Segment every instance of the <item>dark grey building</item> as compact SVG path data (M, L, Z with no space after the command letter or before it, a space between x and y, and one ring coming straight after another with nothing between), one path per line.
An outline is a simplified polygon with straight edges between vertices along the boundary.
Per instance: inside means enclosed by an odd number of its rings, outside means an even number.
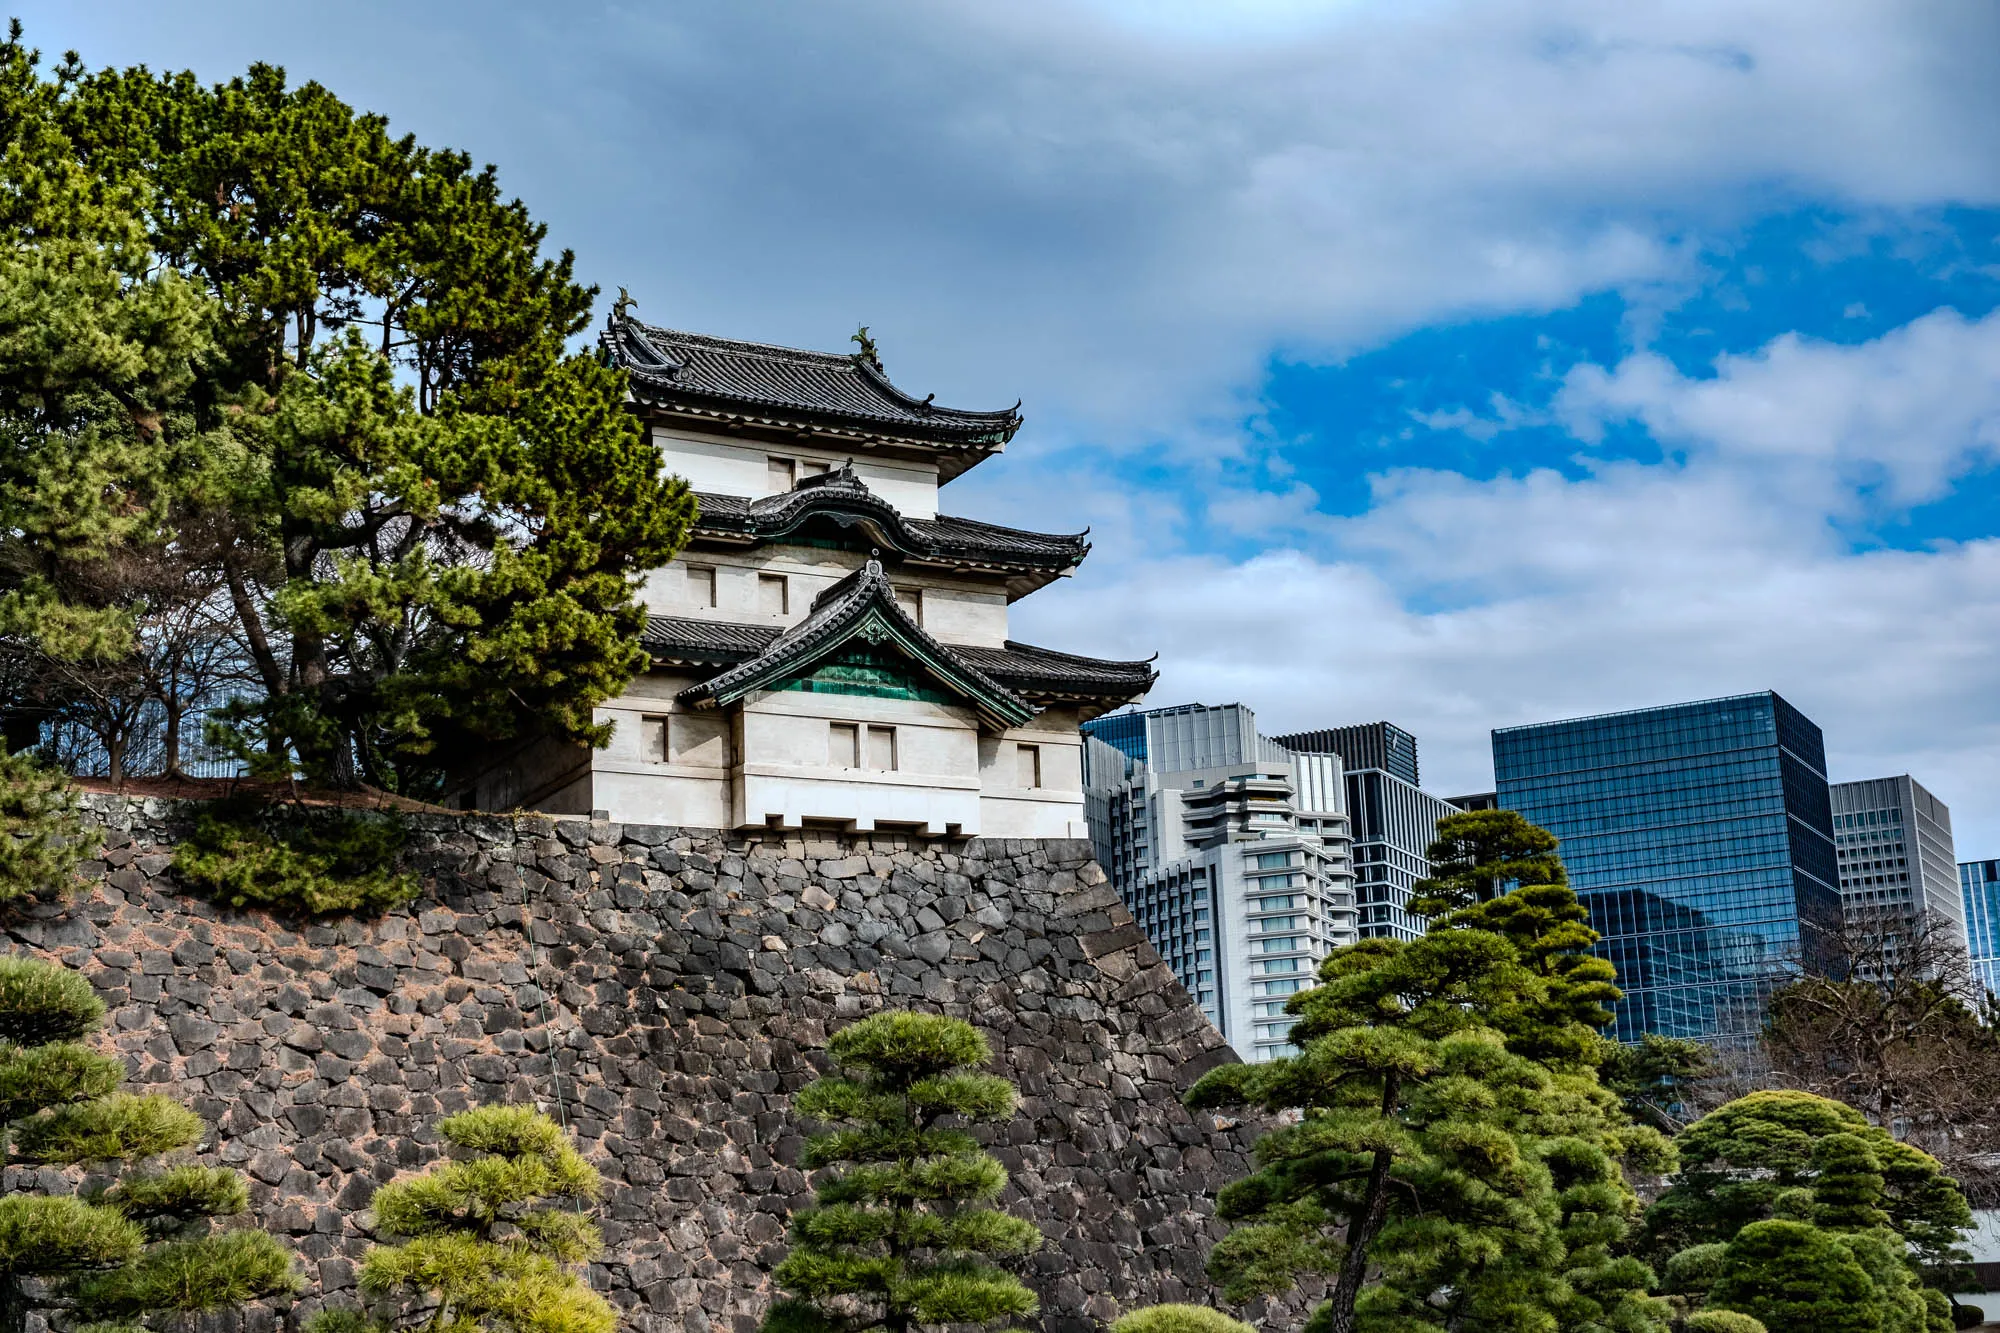
M1412 734L1386 721L1306 731L1272 738L1282 747L1298 752L1339 754L1348 771L1382 770L1414 788L1420 785L1417 740Z
M1767 992L1798 969L1826 966L1828 937L1841 923L1840 891L1821 729L1772 691L1753 694L1496 730L1493 745L1498 802L1556 834L1573 884L1602 937L1596 951L1614 963L1622 990L1613 1036L1629 1042L1648 1032L1691 1038L1748 1040L1758 1031Z
M1295 753L1338 755L1345 769L1346 805L1351 821L1358 936L1417 939L1425 930L1425 920L1407 910L1416 883L1430 873L1427 855L1439 819L1458 812L1458 807L1418 788L1417 738L1393 723L1377 723L1304 731L1276 738L1278 744Z

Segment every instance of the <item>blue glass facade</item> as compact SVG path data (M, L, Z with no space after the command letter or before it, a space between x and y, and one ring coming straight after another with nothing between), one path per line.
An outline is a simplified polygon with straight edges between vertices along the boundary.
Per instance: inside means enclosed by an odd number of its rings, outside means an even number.
M1772 692L1497 730L1493 744L1499 804L1550 830L1601 940L1596 950L1615 964L1623 991L1612 1036L1631 1042L1646 1032L1705 1039L1743 1039L1757 1032L1767 992L1789 971L1823 966L1825 941L1840 924L1841 909L1822 736L1818 727Z
M2000 859L1958 863L1966 931L1971 962L1975 973L1991 995L2000 1000Z

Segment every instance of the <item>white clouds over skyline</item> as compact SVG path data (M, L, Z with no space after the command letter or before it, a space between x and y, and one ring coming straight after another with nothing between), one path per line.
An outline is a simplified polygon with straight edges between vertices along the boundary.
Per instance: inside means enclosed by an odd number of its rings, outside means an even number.
M1652 332L1719 280L1709 256L1765 218L1810 209L1827 224L1797 246L1805 265L1908 241L1955 208L2000 205L2000 8L1878 0L1258 0L1251 8L1116 0L847 0L658 6L452 2L291 7L236 0L189 6L25 0L29 40L100 63L144 62L226 78L254 59L278 61L420 136L492 160L592 282L630 288L647 319L741 337L832 348L869 322L899 383L971 407L1025 399L1029 424L1008 455L951 487L954 509L1030 527L1094 528L1098 549L1076 578L1019 608L1025 637L1108 652L1163 653L1159 702L1243 699L1275 728L1389 716L1417 731L1438 786L1485 782L1488 727L1772 686L1824 725L1839 777L1912 770L1955 805L1966 852L2000 853L2000 514L1958 525L1959 542L1876 548L1913 506L1948 501L1995 466L2000 327L1982 307L1887 316L1902 328L1834 328L1896 306L1882 290L1841 292L1820 325L1759 326L1703 372L1665 357ZM1481 466L1461 472L1368 440L1334 413L1274 427L1273 362L1333 364L1407 334L1494 316L1539 317L1608 291L1624 303L1628 344L1566 374L1551 406L1525 406L1517 382L1482 385L1462 405L1397 416L1414 432L1470 438ZM1572 432L1574 456L1553 461L1520 448L1528 429ZM1746 280L1730 299L1759 310L1772 293ZM1348 513L1327 498L1348 481L1368 502ZM1638 431L1660 455L1609 446Z
M1910 770L1956 806L1966 855L2000 853L2000 538L1936 543L1923 550L1856 550L1837 528L1879 476L1878 505L1902 507L1943 494L1952 478L2000 452L2000 313L1975 321L1941 310L1865 344L1842 348L1785 335L1752 354L1724 358L1711 378L1684 377L1650 352L1572 372L1559 401L1584 453L1607 418L1638 418L1677 452L1656 464L1620 459L1588 463L1581 477L1543 468L1483 481L1445 470L1406 469L1382 474L1364 515L1326 521L1322 550L1278 549L1238 563L1203 555L1130 563L1070 592L1045 634L1160 645L1164 675L1158 701L1244 699L1272 731L1389 716L1420 735L1428 786L1469 791L1491 780L1488 728L1774 687L1825 727L1836 781Z

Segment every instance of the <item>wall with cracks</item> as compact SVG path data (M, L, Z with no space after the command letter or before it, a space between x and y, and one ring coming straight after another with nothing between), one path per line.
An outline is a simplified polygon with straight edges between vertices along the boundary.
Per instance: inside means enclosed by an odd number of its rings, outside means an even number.
M408 859L427 884L422 902L378 919L305 923L222 909L177 890L168 864L193 807L94 794L84 800L105 841L86 890L64 904L14 905L0 920L13 945L81 969L112 1008L106 1039L126 1058L132 1083L182 1096L219 1131L203 1155L246 1172L260 1222L296 1247L313 1287L288 1317L351 1299L374 1189L437 1158L436 1117L486 1101L533 1102L565 1118L605 1177L606 1260L591 1275L636 1330L749 1333L769 1302L789 1211L810 1198L788 1097L825 1067L824 1041L845 1022L887 1006L946 1012L980 1026L1024 1098L1021 1114L989 1137L1014 1178L1005 1206L1039 1224L1049 1243L1023 1267L1052 1333L1082 1333L1139 1304L1212 1297L1200 1269L1215 1237L1214 1191L1248 1169L1243 1130L1181 1108L1179 1097L1202 1071L1233 1057L1135 927L1081 841L936 841L889 835L739 835L534 817L416 816ZM10 1167L10 1188L34 1187L33 1171Z

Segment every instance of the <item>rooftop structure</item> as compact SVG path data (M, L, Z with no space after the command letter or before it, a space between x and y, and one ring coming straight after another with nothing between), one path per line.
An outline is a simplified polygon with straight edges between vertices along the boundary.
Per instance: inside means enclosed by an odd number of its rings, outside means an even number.
M616 727L608 749L541 745L496 758L464 795L479 808L526 806L558 813L601 811L617 821L698 827L900 829L931 836L1084 836L1080 722L1142 697L1155 679L1151 663L1099 660L1015 641L1007 628L1012 603L1074 572L1089 550L1087 535L1035 533L939 512L940 487L1001 450L1022 424L1017 407L986 412L947 408L896 388L863 330L857 354L812 352L657 328L629 319L621 301L600 339L606 354L629 373L632 409L645 420L668 470L686 478L700 506L686 550L645 582L647 672L597 712Z
M1415 788L1420 785L1417 742L1415 736L1390 722L1379 721L1373 723L1343 726L1294 733L1273 738L1291 751L1340 754L1348 771L1380 770Z
M1595 950L1614 963L1622 990L1613 1036L1631 1042L1645 1033L1737 1041L1755 1037L1769 990L1799 969L1825 967L1828 937L1841 926L1840 899L1822 739L1820 729L1775 693L1766 692L1497 730L1492 737L1499 803L1555 833L1571 880L1602 938Z

